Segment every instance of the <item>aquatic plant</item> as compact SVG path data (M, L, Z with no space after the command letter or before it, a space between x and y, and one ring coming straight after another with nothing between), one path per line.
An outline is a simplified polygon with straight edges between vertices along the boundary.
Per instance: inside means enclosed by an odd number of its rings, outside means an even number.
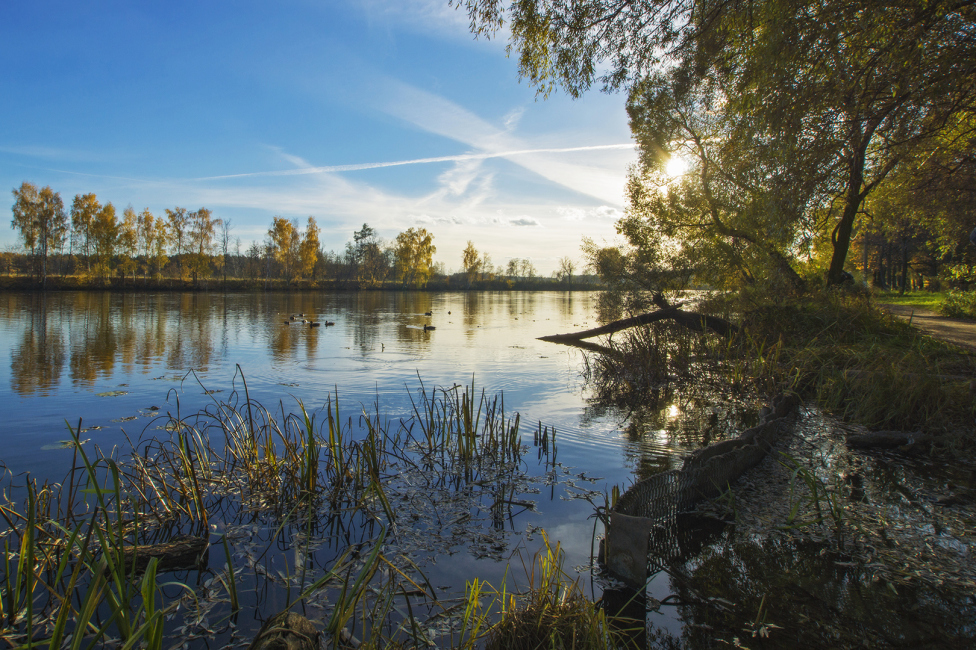
M311 412L299 401L294 412L268 410L251 398L241 374L240 390L194 414L174 413L159 418L133 441L130 454L84 447L78 437L81 423L71 429L77 462L62 484L28 482L20 505L9 494L0 506L6 562L0 569L0 637L13 647L79 647L112 642L127 647L160 647L164 639L190 640L218 632L233 641L240 636L234 623L247 604L242 599L242 585L284 594L280 606L325 609L325 635L335 646L355 638L367 648L400 644L425 645L461 630L466 648L478 643L489 624L455 608L437 593L407 551L411 529L419 526L426 543L462 545L465 538L422 531L455 500L459 512L471 513L473 504L490 515L492 527L513 504L532 505L516 498L517 487L527 481L518 417L505 415L503 399L462 386L427 391L422 385L414 401L415 417L391 423L363 410L358 431L340 420L337 396L329 396L322 410ZM540 462L548 469L555 454L554 431L540 425L536 438ZM163 571L185 570L184 579L161 581ZM188 546L195 550L178 558L168 556L168 549ZM211 570L209 555L223 552L223 562ZM504 550L503 535L495 545Z

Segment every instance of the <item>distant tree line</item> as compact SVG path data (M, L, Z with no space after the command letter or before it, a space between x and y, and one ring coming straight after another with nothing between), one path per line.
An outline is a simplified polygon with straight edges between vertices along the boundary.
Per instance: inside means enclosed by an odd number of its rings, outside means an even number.
M68 209L58 192L26 181L13 191L12 226L20 235L24 250L22 256L11 252L0 254L0 273L23 273L44 287L49 277L79 276L81 286L157 285L165 279L198 284L215 278L245 280L253 285L276 286L326 281L335 286L355 288L427 288L433 281L438 288L488 289L573 287L588 280L574 276L575 262L566 256L551 278L539 278L530 259L512 259L505 268L494 266L488 253L479 252L470 241L462 256L462 271L448 276L443 265L432 260L436 251L433 235L423 228L408 228L390 242L382 240L374 228L364 223L341 252L323 251L318 224L311 215L304 224L275 215L266 237L243 250L240 238L232 235L231 220L215 218L211 210L176 207L156 216L147 208L138 213L130 204L120 216L112 202L102 204L93 193L76 195Z

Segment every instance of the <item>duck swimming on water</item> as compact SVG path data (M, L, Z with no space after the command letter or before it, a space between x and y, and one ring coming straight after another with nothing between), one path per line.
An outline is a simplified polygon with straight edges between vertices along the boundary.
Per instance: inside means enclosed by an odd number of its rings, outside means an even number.
M423 329L425 332L428 331L435 330L436 328L435 326L424 324Z

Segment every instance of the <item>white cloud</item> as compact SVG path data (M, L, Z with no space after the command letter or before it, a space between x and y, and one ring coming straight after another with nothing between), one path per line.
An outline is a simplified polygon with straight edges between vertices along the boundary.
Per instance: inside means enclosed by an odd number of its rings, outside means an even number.
M511 225L518 226L541 226L540 222L537 219L529 217L522 217L517 219L510 219L509 222Z
M563 219L569 221L602 220L617 221L623 216L623 212L618 208L605 205L595 207L562 206L557 209L557 213L561 215Z

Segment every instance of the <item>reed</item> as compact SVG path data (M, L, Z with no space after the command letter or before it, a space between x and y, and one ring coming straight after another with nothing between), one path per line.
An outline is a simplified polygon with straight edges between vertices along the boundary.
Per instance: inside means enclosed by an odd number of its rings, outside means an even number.
M223 621L234 620L247 607L238 584L267 582L265 589L282 589L288 609L327 598L330 609L326 631L337 646L359 636L362 648L429 645L434 621L453 620L465 648L479 644L493 614L465 605L466 614L441 601L418 565L397 550L397 537L413 521L393 503L403 503L403 474L454 490L466 499L492 498L492 510L514 500L513 486L523 479L525 447L521 444L519 415L507 416L502 397L490 398L472 384L428 391L422 386L415 400L413 419L391 423L363 410L359 434L339 418L338 393L330 395L321 411L311 412L300 401L291 413L282 404L273 412L252 399L241 376L242 389L196 413L158 418L134 440L129 454L86 447L77 435L82 426L70 427L77 463L61 485L28 481L21 505L9 500L0 503L6 563L0 567L0 638L12 647L82 648L102 644L156 648L206 620L208 611L222 611ZM139 561L146 549L188 533L210 541L213 530L258 519L270 524L265 550L255 556L225 531L211 541L224 555L226 565L214 572L201 563L190 571L213 573L210 580L160 582L166 568L162 560ZM535 439L548 468L555 455L555 431L541 425ZM183 626L171 615L178 609L185 611ZM316 559L322 546L329 549L324 562ZM293 562L276 546L294 551Z

